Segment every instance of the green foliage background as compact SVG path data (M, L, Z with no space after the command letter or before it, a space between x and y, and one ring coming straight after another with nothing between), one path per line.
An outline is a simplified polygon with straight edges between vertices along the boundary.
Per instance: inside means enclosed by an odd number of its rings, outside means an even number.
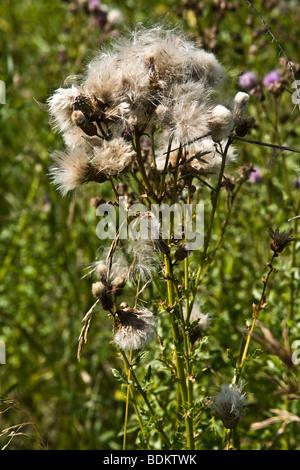
M7 358L0 370L0 395L14 401L16 406L0 416L0 430L29 420L36 424L26 427L26 436L15 437L7 448L34 449L45 446L51 449L121 449L125 396L112 374L112 369L123 367L111 343L111 324L101 312L94 316L91 330L80 363L76 357L82 318L93 302L90 279L82 277L86 266L93 262L101 251L96 234L97 217L89 199L99 194L99 187L91 185L73 197L63 199L50 184L48 177L49 153L62 147L60 137L52 131L43 104L68 76L79 74L109 36L94 25L91 18L82 10L72 11L68 2L28 0L20 2L13 0L0 3L0 79L6 83L6 104L0 105L1 222L0 249L0 340L5 341ZM237 328L251 321L252 303L258 300L261 287L260 281L270 257L268 227L297 228L297 220L289 224L288 219L296 215L294 210L299 191L294 185L300 166L299 155L285 152L273 154L272 149L237 143L238 159L231 171L235 176L238 167L249 160L263 170L263 182L255 185L246 182L238 196L222 248L199 296L203 311L211 316L212 325L199 357L203 364L198 390L208 396L216 392L220 384L232 378L232 366L226 352L229 348L235 356L239 351L241 334ZM279 66L279 49L268 34L259 32L262 23L250 10L245 1L236 1L237 10L227 12L218 29L216 55L229 72L225 93L229 100L238 90L238 75L250 69L260 77ZM279 383L297 382L297 374L286 369L279 358L262 349L249 363L246 373L248 408L240 427L241 448L261 449L273 440L280 423L255 431L249 431L250 424L268 417L272 408L286 409L299 416L298 385L294 393L297 398L289 403L285 394L279 394ZM300 337L299 258L299 242L296 237L295 248L289 247L277 261L279 272L272 279L267 308L262 320L282 343L281 322L287 318L291 342ZM188 35L208 37L208 29L215 25L216 13L212 8L213 1L205 1L203 15L197 19L191 12L181 17L175 14L188 9L179 1L128 1L105 3L123 12L125 28L133 26L139 21L146 23L167 20L172 24L182 24ZM268 92L263 103L251 96L248 113L256 118L257 124L250 138L299 148L299 112L292 103L290 94L286 91L278 101ZM299 53L300 9L295 2L258 2L254 3L291 59L297 61ZM158 370L153 380L153 390L166 401L169 379L159 368L154 346L142 361L141 370L152 360L152 371ZM218 448L221 434L219 421L212 420L209 412L203 411L203 422L208 431L202 441L206 448ZM299 448L299 423L291 423L273 444L276 449ZM224 193L218 212L215 240L226 215L226 197ZM9 441L8 432L0 436L1 448ZM110 196L110 188L103 184L101 196ZM133 432L129 437L129 447L136 448ZM249 46L255 46L255 53L249 54ZM209 209L209 192L205 206ZM258 349L254 342L251 351Z

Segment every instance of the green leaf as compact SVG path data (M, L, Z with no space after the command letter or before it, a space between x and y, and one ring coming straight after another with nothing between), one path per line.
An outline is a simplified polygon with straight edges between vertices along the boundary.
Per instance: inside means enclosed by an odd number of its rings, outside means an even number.
M123 376L123 374L116 369L113 368L112 371L112 373L114 377L116 380L126 384L128 384L128 382L127 378Z
M150 364L147 369L147 371L145 375L144 380L145 382L149 382L152 376L152 368Z
M231 364L235 369L236 367L236 356L235 358L231 350L228 348L226 351L227 356Z

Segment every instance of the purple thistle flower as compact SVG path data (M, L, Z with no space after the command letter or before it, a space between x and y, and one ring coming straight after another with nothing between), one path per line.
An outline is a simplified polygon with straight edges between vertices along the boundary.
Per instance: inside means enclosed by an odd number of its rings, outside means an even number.
M266 86L268 86L278 82L280 79L280 70L278 69L276 70L274 70L265 75L264 79L263 80L263 84Z
M244 74L240 76L239 81L239 86L244 89L248 89L249 90L255 87L255 86L258 82L258 80L256 76L253 72L245 72Z
M249 182L253 184L259 183L263 178L261 170L257 168L254 168L252 172L250 174L249 178Z
M100 10L101 6L100 2L98 1L100 0L90 0L89 3L89 11L92 12L96 12Z

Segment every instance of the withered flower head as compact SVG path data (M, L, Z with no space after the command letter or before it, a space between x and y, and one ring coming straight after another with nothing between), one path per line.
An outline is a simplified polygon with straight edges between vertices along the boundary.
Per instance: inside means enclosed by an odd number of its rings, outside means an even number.
M241 181L247 181L254 170L253 165L250 163L246 163L238 169L238 173Z
M283 250L290 242L294 241L294 237L290 236L291 232L291 228L280 232L278 227L274 230L270 227L268 231L272 239L271 245L270 246L271 250L275 253L279 253L283 251Z
M123 350L134 350L141 349L150 342L151 342L154 336L156 327L155 320L152 312L146 309L135 309L127 307L123 309L119 309L116 313L115 317L117 325L116 332L114 338L115 343Z
M244 394L242 390L242 386L233 385L229 385L223 384L219 393L214 397L211 405L210 406L216 413L221 419L226 429L233 429L237 427L239 420L243 413L246 403L245 392Z
M98 298L99 301L101 306L104 310L110 311L111 310L113 306L113 302L109 292L106 285L103 282L99 281L92 284L92 292L94 296L94 297Z
M224 174L223 177L222 184L222 188L223 186L228 193L232 192L234 188L236 183L235 180L234 176L229 174L227 175Z

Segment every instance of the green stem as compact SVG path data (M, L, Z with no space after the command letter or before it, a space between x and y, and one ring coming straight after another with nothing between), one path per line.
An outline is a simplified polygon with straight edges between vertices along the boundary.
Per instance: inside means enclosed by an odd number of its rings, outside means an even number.
M136 387L144 400L145 403L150 413L154 419L155 427L159 433L160 433L163 438L169 449L171 448L171 444L167 436L162 428L162 426L157 417L155 412L152 407L151 404L148 399L147 395L144 391L139 382L135 373L124 352L121 349L121 353L127 366L127 368L131 370L131 376L132 376L135 383Z
M186 383L184 365L181 354L179 351L180 337L178 326L176 321L172 312L170 312L171 323L174 343L175 343L175 351L176 367L178 378L181 395L181 398L183 407L185 424L187 436L187 449L192 450L194 449L193 424L192 415L190 411L189 395ZM167 254L165 257L165 263L167 278L167 286L169 306L172 308L174 304L173 279L173 275L170 260ZM178 287L177 285L176 294L181 315L182 315L182 308L179 297Z
M265 294L270 275L274 272L273 263L274 260L277 255L278 254L274 253L271 260L269 264L270 268L267 274L266 279L263 283L263 288L258 306L254 308L253 314L253 318L251 326L249 331L247 337L240 363L234 379L234 383L237 383L241 375L242 371L247 355L251 338L251 335L253 331L260 312L264 308L265 300Z
M127 426L128 420L129 398L130 392L130 387L129 382L130 384L130 378L131 370L132 369L128 368L128 383L127 387L126 404L125 411L124 426L123 445L123 450L127 449L126 448ZM129 363L131 367L132 359L132 350L130 350L130 356Z
M212 197L212 209L210 219L209 227L205 238L202 257L201 262L196 275L194 286L192 290L192 297L189 309L192 310L193 305L195 298L196 292L200 281L200 277L204 264L206 261L206 257L208 248L215 215L219 196L222 185L222 180L225 167L227 153L230 145L231 145L233 139L229 138L227 142L224 150L221 148L222 161L218 181L217 186L215 191Z
M162 198L164 193L165 181L166 176L168 168L169 161L171 150L172 142L172 138L169 139L169 140L166 158L163 172L161 180L161 183L159 196L159 200L160 202Z

